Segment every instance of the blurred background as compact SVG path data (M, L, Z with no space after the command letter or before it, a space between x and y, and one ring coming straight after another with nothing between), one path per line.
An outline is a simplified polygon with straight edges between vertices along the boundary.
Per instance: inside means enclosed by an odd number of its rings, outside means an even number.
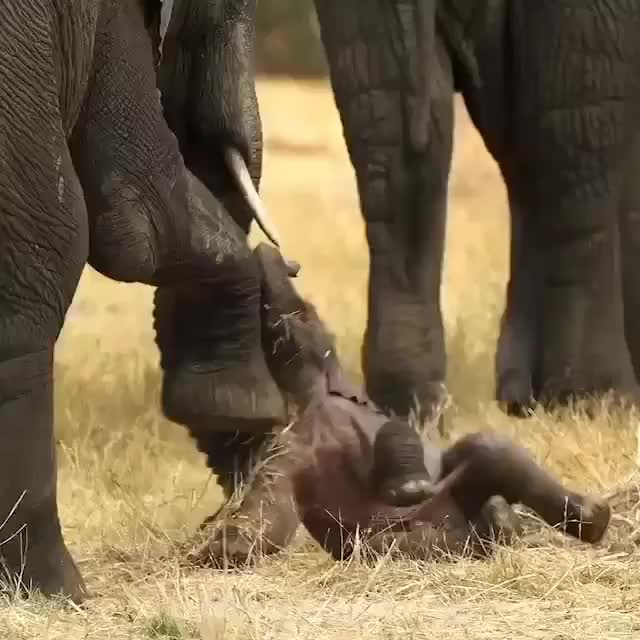
M284 74L302 77L320 77L326 74L326 61L320 40L319 29L312 0L260 0L258 4L258 19L257 23L258 39L257 59L258 71L263 74Z

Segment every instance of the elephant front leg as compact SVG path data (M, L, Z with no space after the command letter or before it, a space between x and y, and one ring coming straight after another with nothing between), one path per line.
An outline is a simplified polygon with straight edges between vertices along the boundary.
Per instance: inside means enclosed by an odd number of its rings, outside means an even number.
M420 423L432 416L443 400L446 362L440 296L448 180L452 147L453 117L453 81L445 49L435 42L433 4L407 1L372 8L359 0L338 3L315 0L331 74L331 80L350 157L356 174L362 212L366 223L370 257L368 322L363 349L363 366L368 392L381 407L405 418L416 408Z
M514 10L517 69L517 90L513 113L514 141L513 182L520 196L530 235L526 243L540 248L540 274L539 340L534 367L534 393L543 403L552 405L572 398L614 391L618 395L636 397L637 387L624 331L619 225L617 219L629 141L628 95L633 68L630 62L637 40L636 23L628 16L610 17L611 5L605 0L582 5L558 0L541 0L531 12L522 2Z
M56 494L56 456L53 432L53 347L9 358L0 350L0 522L0 559L3 569L1 578L22 588L37 590L46 595L62 595L80 603L87 595L85 584L64 542L58 514ZM0 317L0 330L6 326Z
M430 164L425 158L415 158L413 167L403 161L389 162L387 175L380 178L370 164L356 162L362 197L362 209L366 220L370 257L368 300L368 322L364 338L362 361L368 394L380 407L406 419L413 411L420 424L437 416L444 400L446 367L443 321L440 302L440 292L446 209L446 180L435 186L427 177ZM397 150L387 150L388 158L393 158ZM399 182L403 185L394 187Z

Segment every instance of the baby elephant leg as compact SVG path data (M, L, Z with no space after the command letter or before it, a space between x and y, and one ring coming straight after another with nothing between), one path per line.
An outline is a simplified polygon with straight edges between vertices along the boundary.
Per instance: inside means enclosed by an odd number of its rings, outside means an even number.
M456 502L470 521L474 520L489 498L497 495L502 496L509 504L520 503L530 507L552 526L562 526L564 532L584 541L594 543L599 541L606 532L611 514L609 506L604 502L570 491L548 472L538 465L524 449L493 432L472 434L461 439L443 453L443 477L456 470L456 480L449 488Z
M294 483L296 455L289 447L286 431L283 437L277 438L267 454L267 459L258 464L253 482L249 485L238 507L227 517L222 514L216 514L209 540L189 556L189 561L195 564L221 566L226 564L234 566L249 564L263 556L275 554L287 547L297 530L300 521L296 504Z
M388 555L422 561L433 560L448 557L467 555L474 552L476 546L473 541L471 528L464 526L448 529L425 522L422 526L408 531L380 532L367 541L367 549L378 555Z
M383 531L371 537L367 542L367 547L377 554L389 553L422 561L465 555L480 558L490 556L497 543L511 544L521 530L519 518L502 496L493 496L482 506L473 523L452 511L454 517L438 525L428 522L413 522L411 531ZM446 486L440 494L433 499L452 500Z

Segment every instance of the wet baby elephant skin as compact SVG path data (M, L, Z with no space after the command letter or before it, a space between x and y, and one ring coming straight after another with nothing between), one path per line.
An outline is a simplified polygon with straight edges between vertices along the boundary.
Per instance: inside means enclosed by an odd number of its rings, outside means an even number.
M400 424L384 415L360 390L349 383L335 355L331 339L313 307L301 299L282 270L276 279L273 266L279 253L263 246L257 252L265 275L263 288L266 316L264 332L280 331L280 340L267 336L276 349L267 359L280 388L292 396L298 409L296 419L275 437L271 451L258 468L238 508L229 516L214 523L209 540L189 557L198 564L241 564L287 547L301 522L317 542L337 560L350 556L358 539L376 554L391 551L418 559L438 558L442 553L488 555L494 546L486 543L499 537L508 543L518 531L518 520L510 506L517 502L530 507L548 523L569 535L589 543L599 542L608 528L611 508L603 501L572 492L538 465L525 450L492 431L469 434L446 449L423 448L423 468L427 475L417 477L422 497L412 505L400 504L385 483L395 475L390 471L381 484L375 474L380 448ZM402 447L391 449L402 463ZM277 316L295 306L298 313Z

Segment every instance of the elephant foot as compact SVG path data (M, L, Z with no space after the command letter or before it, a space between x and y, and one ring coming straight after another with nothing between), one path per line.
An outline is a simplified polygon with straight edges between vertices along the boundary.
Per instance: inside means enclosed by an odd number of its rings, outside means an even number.
M404 420L414 422L420 431L435 429L440 435L444 435L444 420L443 411L448 401L447 389L443 381L426 380L407 371L374 370L368 367L365 375L367 393L376 405L386 412Z
M256 563L262 553L260 551L264 544L259 533L253 532L237 525L229 525L220 530L196 550L187 555L187 562L194 566L210 566L216 568L233 567L231 568L250 567Z
M569 385L560 385L549 383L543 387L539 397L539 403L548 411L578 403L583 403L588 415L597 414L597 408L601 401L605 400L609 408L626 410L633 407L640 407L640 389L635 385L596 384L587 386L583 385L577 385L573 387Z
M187 556L187 563L197 566L212 566L216 568L233 567L250 567L266 556L277 554L287 546L297 527L297 519L280 513L277 505L264 504L264 513L259 515L252 513L245 515L234 515L227 519L218 512L206 519L201 528L203 531L212 530L207 541Z
M507 545L511 545L522 533L522 525L519 516L502 496L494 496L486 502L481 511L481 524L477 527L482 537Z
M64 542L59 521L56 496L56 451L53 433L53 381L51 370L53 359L53 347L4 360L0 348L0 572L1 590L6 589L11 592L38 590L46 596L61 595L80 604L88 595L84 582ZM2 340L2 324L0 320L0 344Z
M538 405L550 411L579 402L585 403L588 412L591 408L591 403L597 403L606 398L609 402L609 406L623 409L640 405L640 390L629 367L625 371L617 371L613 365L609 368L616 373L606 374L607 368L606 363L597 363L592 366L564 366L556 375L555 368L548 367L546 371L531 371L523 367L506 367L497 371L496 386L496 400L500 408L508 415L520 418L527 418L531 416Z
M536 403L533 396L533 391L531 385L531 375L517 371L509 370L504 372L499 372L496 383L496 401L503 412L512 417L525 418L530 417L535 409Z
M9 546L15 547L7 553L0 547L0 560L8 588L13 591L16 585L27 592L38 591L46 596L59 596L71 599L75 604L80 604L90 596L83 579L62 539L52 542L47 542L43 540L29 547L24 555L20 553L18 540L9 542Z
M611 519L611 507L603 500L596 500L591 498L575 496L567 499L566 518L563 531L581 541L593 544L600 542L607 530Z

